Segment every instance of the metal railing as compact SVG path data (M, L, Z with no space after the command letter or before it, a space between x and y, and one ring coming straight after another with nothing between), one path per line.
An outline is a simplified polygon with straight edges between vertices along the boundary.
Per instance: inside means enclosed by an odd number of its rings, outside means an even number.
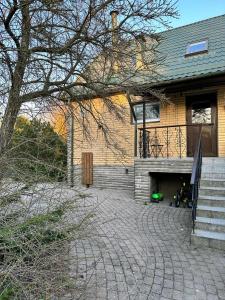
M139 134L138 151L139 157L144 158L149 158L151 157L156 158L161 157L165 158L174 157L182 158L187 156L187 128L190 127L198 127L198 128L202 127L202 124L184 124L186 125L181 125L163 126L153 127L139 128ZM204 126L210 126L214 124L204 124Z
M202 127L200 127L198 142L196 146L192 171L191 180L190 185L191 183L192 197L192 224L193 234L195 230L196 213L198 200L199 192L200 181L201 177L202 161L202 145L201 141L202 133Z

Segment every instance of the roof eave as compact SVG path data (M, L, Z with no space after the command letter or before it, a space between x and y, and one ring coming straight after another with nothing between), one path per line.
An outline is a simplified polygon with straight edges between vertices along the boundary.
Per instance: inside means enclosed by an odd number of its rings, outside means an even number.
M141 84L134 86L114 87L109 89L104 92L104 96L107 97L120 93L124 92L124 93L131 90L134 91L136 90L140 92L140 90L147 92L147 88L152 89L156 88L165 89L171 86L178 85L176 84L181 84L190 83L200 79L202 80L210 78L218 77L222 75L225 75L225 70L217 72L211 73L210 73L198 76L194 76L183 78L169 80L154 82L156 83L147 83ZM104 97L101 95L90 93L84 93L86 94L77 95L71 102L79 101L84 100L90 100L95 98ZM224 81L225 83L225 78Z

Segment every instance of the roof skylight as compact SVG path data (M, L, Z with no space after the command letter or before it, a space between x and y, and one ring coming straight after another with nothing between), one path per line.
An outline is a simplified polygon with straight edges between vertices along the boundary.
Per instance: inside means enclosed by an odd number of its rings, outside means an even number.
M204 53L208 51L208 40L204 40L199 42L188 44L186 50L186 56L198 54Z

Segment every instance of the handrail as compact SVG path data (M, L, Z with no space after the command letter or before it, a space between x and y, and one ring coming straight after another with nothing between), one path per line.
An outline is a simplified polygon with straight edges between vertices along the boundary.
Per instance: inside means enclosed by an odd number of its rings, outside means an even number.
M201 139L202 135L202 127L201 125L200 130L199 137L197 145L195 150L194 159L192 170L191 181L190 181L192 192L192 224L193 234L195 229L196 214L197 206L199 191L200 181L201 177L202 159Z
M178 125L180 124L176 125L170 125L166 126L168 125L161 126L147 127L145 128L146 130L151 129L169 128L180 127L191 127L200 126L198 127L207 126L212 126L215 124L213 123L203 123L205 124L200 123L196 123L194 124L184 124ZM142 131L143 129L144 128L139 128L137 129Z

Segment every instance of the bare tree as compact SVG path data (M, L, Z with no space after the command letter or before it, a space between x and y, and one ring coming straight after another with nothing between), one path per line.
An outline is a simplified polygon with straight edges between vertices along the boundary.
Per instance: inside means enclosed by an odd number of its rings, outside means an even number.
M21 139L21 144L14 146L13 135L18 114L26 108L41 107L48 107L61 100L68 102L81 99L84 94L103 96L105 106L120 120L123 116L123 110L107 96L109 90L129 88L141 74L152 77L160 71L157 49L159 38L156 33L157 29L168 25L168 17L176 16L175 1L169 0L18 0L1 0L0 5L0 113L2 117L0 124L0 296L10 299L34 299L55 297L60 299L69 291L70 279L77 281L77 274L68 274L68 265L72 266L74 262L67 260L71 251L71 241L75 242L85 236L92 221L92 212L88 213L79 201L86 197L78 190L68 191L68 187L53 183L43 183L43 176L37 171L29 173L22 167L21 161L32 166L32 170L43 170L48 173L57 168L53 161L47 164L32 153L25 153L17 151L22 145L31 143L49 153L51 146L48 139L45 145L40 145L40 139ZM107 139L107 122L89 100L85 105L82 101L76 101L80 111L86 111L102 129ZM88 129L89 119L82 112L77 120ZM6 168L11 179L2 180ZM113 12L113 27L111 23L110 12ZM115 18L119 11L118 20Z
M168 0L135 0L131 1L125 0L44 0L2 0L0 6L0 102L3 115L0 132L0 153L4 152L10 143L16 118L22 106L26 103L59 98L63 91L70 97L76 98L78 94L84 91L99 93L113 86L121 86L135 74L131 70L127 71L116 81L111 80L115 73L115 59L119 58L126 62L130 59L131 63L134 50L131 46L130 41L141 35L146 34L152 42L158 38L153 34L156 27L167 25L168 18L176 14L174 1ZM102 71L101 76L95 76L92 67L92 77L88 71L98 57L100 62L107 62L107 72ZM112 34L113 30L109 14L112 10L120 13L118 23L114 29L114 40L118 47L112 47ZM154 66L151 58L149 65ZM119 63L119 68L123 64ZM113 104L108 101L108 105ZM99 65L96 74L99 70Z

